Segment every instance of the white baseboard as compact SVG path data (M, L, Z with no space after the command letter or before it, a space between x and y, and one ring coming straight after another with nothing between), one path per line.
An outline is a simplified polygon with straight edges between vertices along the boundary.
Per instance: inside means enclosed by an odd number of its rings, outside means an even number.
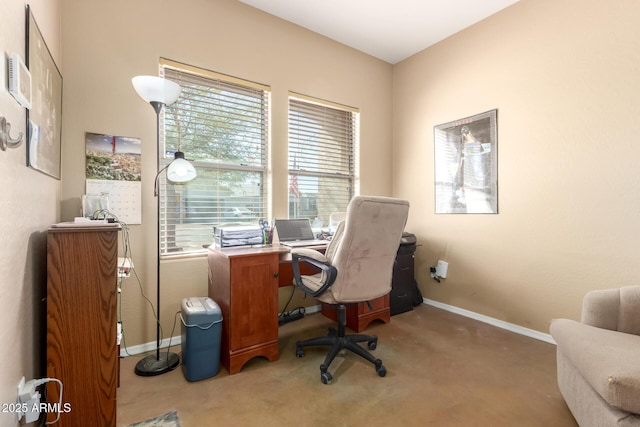
M134 356L139 354L151 352L156 350L157 343L158 342L154 341L125 348L121 346L120 357ZM165 348L169 346L169 340L171 345L172 346L181 345L181 335L175 336L170 339L165 339L161 341L160 347ZM311 314L316 313L321 311L321 305L316 305L314 306L305 307L305 314Z
M158 342L155 341L146 343L136 345L125 348L121 344L120 357L133 356L157 350L156 349L157 343ZM167 348L170 342L171 346L180 345L181 343L181 336L176 336L174 337L165 339L161 341L160 346L162 348Z
M556 345L556 343L551 336L551 335L527 328L500 320L464 309L425 298L423 298L423 303L438 308L483 322L506 330Z
M556 345L551 335L547 334L493 318L464 309L425 298L423 298L423 303L438 308L495 326L516 333ZM124 357L136 355L149 352L156 350L156 341L124 348L121 346L120 357ZM172 346L181 345L181 336L176 336L170 339L165 339L161 341L160 348L165 348L169 346L169 340ZM321 305L305 307L306 314L313 314L321 311Z

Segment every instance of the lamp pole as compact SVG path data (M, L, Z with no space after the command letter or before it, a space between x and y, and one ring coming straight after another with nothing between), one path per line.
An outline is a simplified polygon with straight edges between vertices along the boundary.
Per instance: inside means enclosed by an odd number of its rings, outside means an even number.
M160 211L161 205L158 193L158 184L159 176L165 170L160 168L160 114L164 106L173 103L178 99L181 89L177 83L154 76L137 76L132 79L132 83L136 91L141 98L150 103L156 113L157 173L154 184L154 195L157 199L157 227L156 231L157 243L157 268L156 285L157 289L156 322L156 331L157 337L155 354L149 355L137 362L134 373L141 376L153 376L163 374L177 367L179 363L179 356L168 349L166 353L161 353L160 348L161 341L160 304L160 259L161 253L160 228Z
M154 197L156 197L157 212L156 231L157 250L156 277L157 282L156 317L156 332L157 336L156 347L156 354L148 356L142 359L136 364L135 373L141 376L152 376L159 375L174 369L179 363L179 356L175 353L170 352L168 348L166 352L161 352L161 333L160 310L161 276L160 272L161 246L161 202L159 194L159 181L161 173L170 166L160 169L160 113L165 104L154 100L150 102L156 112L157 158L157 168L158 172L155 178L154 187Z
M160 113L164 105L162 103L155 101L150 102L156 113L156 131L157 139L156 143L157 153L157 167L158 173L155 179L154 185L157 189L154 193L154 197L156 198L157 212L156 230L157 254L157 310L157 323L156 327L157 331L157 337L156 360L160 361L160 339L161 334L160 311L160 268L161 246L161 237L160 233L161 229L160 221L161 217L161 204L159 195L158 182L162 171L160 167Z

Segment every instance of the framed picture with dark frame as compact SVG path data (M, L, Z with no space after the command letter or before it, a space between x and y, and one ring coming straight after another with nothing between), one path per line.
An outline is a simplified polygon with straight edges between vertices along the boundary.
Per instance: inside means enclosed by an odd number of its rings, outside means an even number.
M61 163L62 103L62 76L38 27L30 7L26 8L26 64L31 74L32 82L32 102L31 109L27 111L27 165L59 180Z
M435 214L483 213L490 214L498 214L497 175L497 109L489 111L435 126L434 131L435 185Z

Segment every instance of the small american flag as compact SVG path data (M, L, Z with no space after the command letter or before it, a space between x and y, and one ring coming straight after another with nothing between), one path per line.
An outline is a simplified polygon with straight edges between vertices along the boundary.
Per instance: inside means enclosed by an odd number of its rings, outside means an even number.
M298 179L297 175L291 175L290 182L289 193L295 197L299 199L300 195L298 183ZM293 169L295 170L298 168L297 163L297 158L298 157L294 156L293 165Z
M294 196L296 197L300 197L299 189L298 184L297 175L292 175L290 180L290 184L289 193Z

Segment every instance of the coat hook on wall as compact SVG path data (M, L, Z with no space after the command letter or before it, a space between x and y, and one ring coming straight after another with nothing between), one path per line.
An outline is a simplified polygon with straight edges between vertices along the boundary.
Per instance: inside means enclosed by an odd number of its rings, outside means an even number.
M2 151L6 151L7 147L13 148L17 148L22 143L24 134L21 132L19 133L17 138L13 139L10 135L11 124L7 122L5 117L0 117L0 148Z

